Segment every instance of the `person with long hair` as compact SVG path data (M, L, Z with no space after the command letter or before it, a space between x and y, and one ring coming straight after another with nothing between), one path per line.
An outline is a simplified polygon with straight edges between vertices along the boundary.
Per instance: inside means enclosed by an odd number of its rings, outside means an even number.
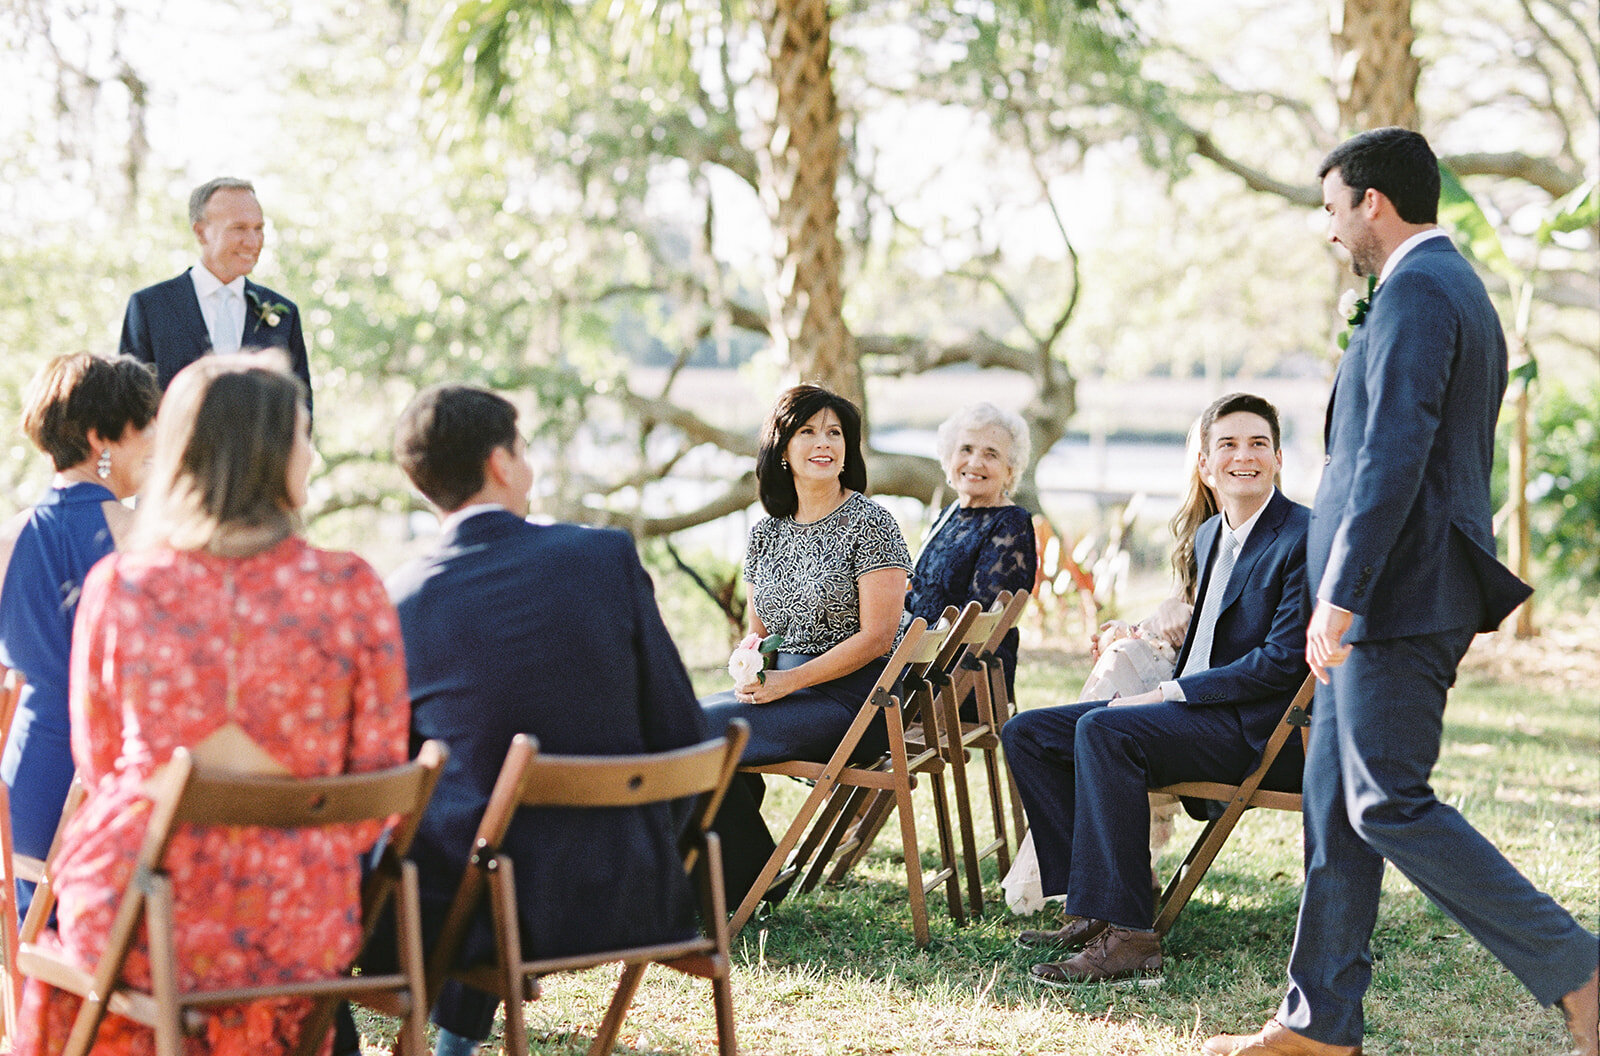
M134 514L121 502L137 492L145 480L159 393L154 374L134 359L77 353L55 357L35 376L24 399L23 432L52 462L55 472L48 492L5 533L4 585L0 592L0 662L25 676L0 771L9 791L13 852L37 858L46 857L73 775L68 716L68 672L73 623L85 577L94 564L126 540ZM25 915L32 898L33 884L18 880L18 917Z
M798 385L784 392L764 424L756 471L761 502L768 515L752 527L745 562L750 633L763 638L775 634L782 638L774 667L702 701L709 729L722 729L734 717L748 720L752 732L741 761L748 766L790 760L826 761L836 749L881 671L898 637L911 559L894 516L866 497L867 471L861 447L859 411L850 401L816 385ZM760 775L738 775L718 818L729 903L738 904L775 846L758 810L765 788ZM882 722L870 727L859 751L874 758L887 747Z
M408 701L398 618L376 573L356 555L313 549L299 535L312 457L304 385L267 356L206 357L177 374L160 409L150 484L137 512L131 547L98 563L85 582L72 644L70 701L73 756L90 790L65 828L55 874L61 947L89 971L106 945L121 892L130 881L150 814L149 781L180 746L204 765L251 773L308 777L379 770L402 762L407 754ZM336 976L354 958L361 934L359 855L379 837L378 826L366 822L333 833L190 827L179 830L169 850L180 982L224 987ZM312 1002L293 998L211 1009L205 1034L185 1042L189 1056L271 1056L293 1047ZM70 1030L79 999L30 979L19 1018L16 1056L56 1052ZM114 1014L103 1023L93 1051L98 1056L129 1056L153 1052L152 1032ZM124 973L133 985L149 985L149 961L137 944Z

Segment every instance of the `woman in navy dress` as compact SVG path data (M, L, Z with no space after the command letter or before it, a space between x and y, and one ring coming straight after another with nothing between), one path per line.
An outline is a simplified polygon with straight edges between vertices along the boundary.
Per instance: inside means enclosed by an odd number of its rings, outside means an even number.
M958 498L939 513L919 555L905 603L910 614L935 625L947 606L963 607L975 599L988 608L1002 591L1030 591L1034 588L1037 556L1030 513L1009 497L1021 470L1029 464L1030 436L1025 420L986 402L960 410L938 428L938 457ZM1012 627L996 650L1005 671L1008 689L1014 689L1019 631Z
M793 760L827 761L850 726L897 641L910 562L902 534L891 513L864 496L867 481L858 410L847 400L815 385L799 385L784 392L764 426L756 470L760 499L768 515L752 527L745 562L750 632L763 637L776 633L784 639L775 666L763 679L702 699L708 728L721 729L734 717L750 722L750 736L741 762L754 765ZM758 810L765 789L760 775L740 774L731 787L715 826L723 842L724 871L729 903L738 904L775 846ZM876 758L888 745L881 723L869 728L858 754Z
M144 480L160 392L149 368L128 356L109 359L82 353L53 358L33 381L24 401L23 432L51 459L56 471L50 489L36 505L12 524L15 531L0 590L0 663L20 671L26 679L0 766L0 776L9 787L14 853L43 858L48 851L74 771L70 747L67 698L71 633L81 587L88 570L117 545L131 525L132 512L119 501L136 493ZM24 916L32 894L32 884L18 881L18 909Z

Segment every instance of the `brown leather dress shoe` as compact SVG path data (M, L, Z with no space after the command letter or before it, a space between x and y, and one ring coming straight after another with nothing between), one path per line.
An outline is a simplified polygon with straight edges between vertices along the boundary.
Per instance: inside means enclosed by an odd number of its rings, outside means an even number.
M1016 942L1018 946L1032 948L1046 948L1055 947L1071 949L1079 949L1091 942L1107 929L1108 924L1104 921L1076 916L1068 916L1063 926L1056 930L1023 930L1017 937Z
M1600 1052L1600 968L1596 973L1591 975L1586 983L1563 997L1558 1003L1563 1013L1566 1025L1574 1045L1570 1056L1597 1056Z
M1253 1035L1221 1035L1210 1038L1203 1044L1204 1052L1213 1056L1360 1056L1362 1047L1340 1046L1319 1042L1286 1028L1274 1018L1269 1020L1260 1032Z
M1162 957L1159 937L1152 931L1139 931L1108 926L1105 931L1080 953L1065 962L1036 964L1030 969L1033 981L1042 985L1057 987L1071 987L1086 984L1127 981L1142 986L1159 986Z

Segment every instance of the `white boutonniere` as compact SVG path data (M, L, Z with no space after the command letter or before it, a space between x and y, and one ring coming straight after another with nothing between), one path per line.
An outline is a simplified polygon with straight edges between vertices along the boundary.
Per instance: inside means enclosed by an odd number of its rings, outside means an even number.
M756 682L765 684L766 671L783 642L781 635L771 634L764 638L752 633L740 642L729 657L728 670L736 686Z
M289 305L277 302L267 301L252 290L247 290L246 294L254 307L254 312L259 322L268 327L276 327L281 322L282 318L289 310Z
M1377 282L1377 275L1368 275L1366 297L1358 297L1356 290L1346 290L1339 302L1339 313L1347 317L1347 329L1338 336L1337 341L1341 350L1347 349L1349 341L1355 329L1363 323L1368 312Z

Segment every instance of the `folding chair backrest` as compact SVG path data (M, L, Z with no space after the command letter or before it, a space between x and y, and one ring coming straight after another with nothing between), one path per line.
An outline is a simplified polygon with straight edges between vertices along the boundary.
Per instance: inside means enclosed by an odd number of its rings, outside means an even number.
M91 975L66 963L58 952L24 943L19 958L27 972L85 997L65 1048L68 1053L87 1052L112 1001L122 1000L122 1012L156 1028L158 1052L177 1052L179 1024L189 1006L209 1004L204 993L178 993L170 891L162 865L179 824L305 828L400 817L381 859L362 886L363 935L370 935L381 907L402 877L408 907L399 926L414 933L420 928L415 899L415 867L400 864L449 754L442 743L429 740L411 762L379 772L304 779L233 774L199 766L187 749L180 748L152 780L152 809L134 878L123 894L99 962ZM324 1035L334 999L343 992L378 992L380 988L408 994L405 1050L414 1055L422 1051L425 1009L419 944L411 968L403 975L276 983L225 991L231 1002L292 995L318 996L317 1007L304 1023L298 1052L310 1052ZM149 929L154 994L123 994L118 984L126 957L146 921ZM48 913L51 896L42 888L30 909L27 930Z
M426 975L430 1003L451 976L466 934L488 887L497 932L495 977L507 1005L505 1023L507 1051L528 1051L520 999L527 970L535 974L620 960L629 964L595 1044L608 1052L645 964L654 960L713 978L721 1044L724 1052L733 1051L732 1002L728 983L727 932L715 835L708 832L749 737L749 724L737 719L729 724L724 736L679 749L641 755L607 756L540 755L536 737L517 733L510 746L472 844L472 854L430 955ZM649 949L611 951L541 962L515 961L521 951L514 892L509 876L517 864L499 850L517 810L526 807L604 808L637 807L699 797L681 841L685 869L696 876L708 938L675 945L677 957Z

